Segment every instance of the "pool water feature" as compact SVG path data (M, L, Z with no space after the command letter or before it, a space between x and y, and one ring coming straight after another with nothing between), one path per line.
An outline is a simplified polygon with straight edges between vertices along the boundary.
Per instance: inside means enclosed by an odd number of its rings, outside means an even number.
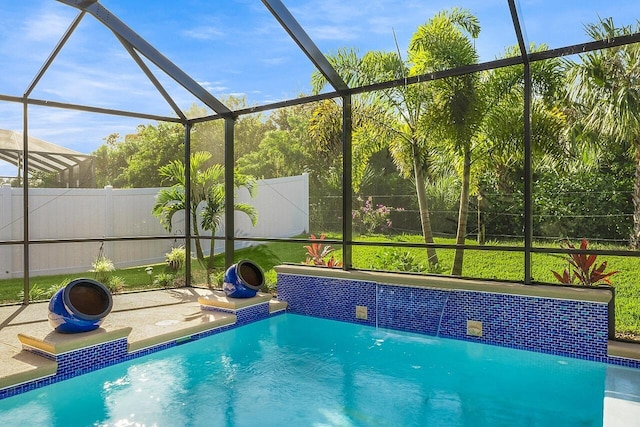
M292 314L284 314L32 391L0 401L0 419L7 425L29 424L47 426L91 425L248 426L298 425L303 426L468 426L525 425L548 426L601 426L603 421L603 405L608 369L632 370L605 364L469 342L438 338Z

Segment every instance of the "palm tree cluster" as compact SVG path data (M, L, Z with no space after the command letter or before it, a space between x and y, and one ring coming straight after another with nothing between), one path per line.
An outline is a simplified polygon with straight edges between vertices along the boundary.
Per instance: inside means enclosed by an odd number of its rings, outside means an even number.
M185 211L188 205L191 217L192 233L195 239L196 258L207 271L207 283L210 284L210 275L213 269L213 265L215 241L213 237L222 224L225 208L224 167L220 164L206 165L212 155L207 152L197 152L190 155L190 195L186 195L186 168L184 162L176 160L160 168L160 174L174 184L170 187L161 189L158 193L152 212L169 232L173 231L172 220L176 213ZM234 188L246 188L253 198L256 183L253 177L237 173L234 176ZM257 211L252 205L245 203L234 203L234 210L244 213L250 218L253 225L257 223ZM202 247L202 230L211 232L209 257L205 257Z
M460 185L455 254L451 275L461 276L471 193L476 195L480 205L487 190L483 176L494 175L493 181L499 183L514 175L522 177L524 158L524 66L520 65L479 72L471 72L421 83L387 88L358 95L353 104L353 185L356 192L364 176L371 156L382 150L388 150L399 172L414 182L425 244L434 244L426 187L440 176L453 172L459 176ZM531 63L532 89L530 105L532 162L534 170L568 167L578 143L579 150L602 150L604 144L626 144L637 165L634 197L635 215L631 246L636 249L640 243L640 81L637 44L581 54L578 62L556 58ZM454 8L438 13L417 29L410 41L405 58L400 52L371 51L361 56L354 50L345 48L329 56L330 62L349 86L363 86L478 64L479 57L474 41L480 35L480 22L469 10ZM610 18L585 27L594 41L638 32L640 28L616 28ZM319 94L327 82L321 73L315 73L312 78L313 91ZM438 265L438 257L434 247L427 246L427 256L431 268ZM520 56L519 47L506 48L504 57ZM530 52L548 50L546 45L530 45Z
M432 199L427 190L445 182L459 184L455 253L450 275L462 276L465 242L468 235L470 199L474 195L478 204L477 232L479 244L484 242L484 212L490 193L513 193L514 184L521 185L524 174L525 73L523 64L479 72L460 72L448 77L389 87L353 96L352 137L352 181L354 193L373 180L371 162L382 153L388 154L401 177L413 183L430 272L441 271L434 240ZM530 62L531 94L529 102L531 163L533 172L552 174L599 165L626 152L636 163L633 199L634 217L630 246L636 250L640 244L640 88L639 45L632 44L580 54L577 61L553 58ZM480 59L474 43L481 33L480 23L469 9L451 8L437 13L414 32L404 55L398 46L395 52L371 51L361 55L353 49L343 48L328 56L329 62L351 88L474 66ZM309 172L313 188L324 185L326 193L341 194L341 127L340 98L282 111L272 116L273 129L266 133L257 151L239 157L238 166L247 173L268 177ZM191 194L185 197L185 164L174 160L159 169L160 175L172 183L172 187L160 191L153 212L170 232L173 215L189 204L197 258L211 271L212 256L206 262L201 243L201 230L214 232L220 228L224 210L223 166L204 151L190 156ZM640 32L640 26L616 28L611 19L603 19L586 27L587 34L596 41ZM255 182L251 176L235 173L235 187L253 191ZM318 95L329 82L318 72L312 75L312 91ZM255 224L257 214L250 206L238 204L234 209L246 213ZM520 47L512 46L505 49L503 59L520 56ZM528 53L546 52L548 46L531 44Z

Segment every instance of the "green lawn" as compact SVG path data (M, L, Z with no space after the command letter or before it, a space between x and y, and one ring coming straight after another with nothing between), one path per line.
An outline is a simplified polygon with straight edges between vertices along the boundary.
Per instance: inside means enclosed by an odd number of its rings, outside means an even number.
M619 271L610 279L616 290L616 331L623 336L630 334L640 336L640 287L636 281L640 267L640 258L630 257L600 256L597 262L608 261L607 271L614 270ZM463 276L476 278L523 281L523 254L518 252L467 250L465 254ZM353 267L360 269L376 269L396 271L425 271L427 252L423 249L390 248L370 246L355 246L353 250ZM264 269L268 290L275 290L276 275L273 266L284 263L302 263L307 257L302 243L284 243L278 242L236 251L236 260L251 259ZM125 291L132 291L159 288L158 284L153 284L154 276L168 272L165 264L152 265L153 275L146 274L148 265L114 271L112 274L121 278ZM557 283L550 270L562 271L567 263L561 255L535 254L532 258L532 274L536 282ZM0 303L11 303L19 301L18 296L23 287L23 279L0 280ZM45 289L69 279L84 276L81 274L68 275L31 277L31 285ZM453 250L438 249L439 267L436 273L447 274L450 270L453 259ZM193 283L206 286L206 273L195 260L192 264ZM422 236L398 236L392 241L420 242ZM218 255L214 261L219 276L223 273L224 256ZM361 237L364 241L390 241L385 236ZM436 239L437 243L454 243L453 239ZM336 247L335 257L341 258L341 251ZM176 284L185 283L182 274ZM606 246L593 246L599 248L620 249ZM93 277L94 273L88 272L84 277ZM539 244L550 247L557 247L550 244ZM504 244L516 246L517 242ZM490 245L500 246L496 241Z

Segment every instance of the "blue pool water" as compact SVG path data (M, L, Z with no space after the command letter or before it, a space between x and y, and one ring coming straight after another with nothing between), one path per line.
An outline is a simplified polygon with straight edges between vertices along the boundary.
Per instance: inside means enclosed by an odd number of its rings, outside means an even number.
M402 426L601 426L603 418L603 401L607 365L473 343L377 329L352 324L286 314L238 328L0 401L0 416L3 426L24 425L37 426Z

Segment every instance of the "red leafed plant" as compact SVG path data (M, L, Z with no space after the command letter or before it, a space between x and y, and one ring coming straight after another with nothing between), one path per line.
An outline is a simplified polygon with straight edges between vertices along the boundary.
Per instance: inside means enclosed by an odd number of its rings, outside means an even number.
M561 273L551 270L558 281L563 284L576 284L586 286L592 286L603 283L610 284L609 278L618 272L614 271L604 273L608 262L604 261L599 265L596 264L597 255L593 254L579 253L570 253L567 258L569 266ZM583 237L579 250L586 250L588 246L588 241ZM572 249L576 249L574 245L567 241L566 247Z
M318 243L315 242L303 247L307 250L306 264L319 266L334 267L339 267L343 264L331 254L335 249L330 246L320 242L325 239L326 235L322 234L319 239L312 233L309 237L313 240L320 240Z

